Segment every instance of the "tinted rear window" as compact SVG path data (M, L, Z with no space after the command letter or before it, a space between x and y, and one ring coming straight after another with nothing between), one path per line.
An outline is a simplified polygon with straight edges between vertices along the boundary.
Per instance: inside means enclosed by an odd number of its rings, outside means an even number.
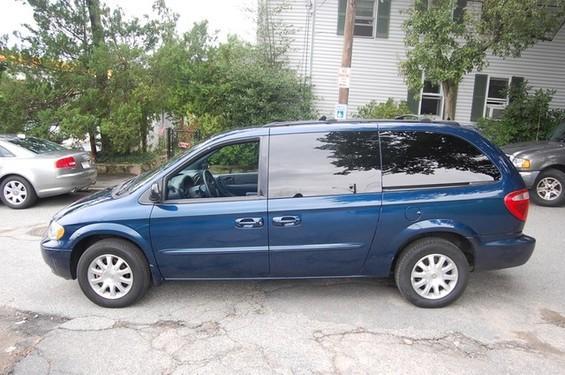
M269 168L269 197L299 197L363 193L380 191L380 163L378 141L378 132L340 131L336 132L281 135L270 136Z
M500 172L486 156L474 146L465 140L454 136L429 132L387 131L381 133L382 158L383 162L383 188L395 188L473 183L480 182L490 182L500 179Z
M38 154L56 151L61 151L65 150L65 148L53 142L41 139L30 137L24 138L13 138L8 141L28 150Z

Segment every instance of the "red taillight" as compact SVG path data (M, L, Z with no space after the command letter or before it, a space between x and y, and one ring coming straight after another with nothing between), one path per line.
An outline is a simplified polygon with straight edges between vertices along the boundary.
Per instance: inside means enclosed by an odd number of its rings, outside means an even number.
M522 189L510 193L505 196L504 201L506 207L511 214L521 221L525 221L528 213L529 203L529 193L527 189Z
M55 167L58 169L68 169L75 168L76 166L76 161L74 157L70 156L71 157L67 157L57 160L55 163Z

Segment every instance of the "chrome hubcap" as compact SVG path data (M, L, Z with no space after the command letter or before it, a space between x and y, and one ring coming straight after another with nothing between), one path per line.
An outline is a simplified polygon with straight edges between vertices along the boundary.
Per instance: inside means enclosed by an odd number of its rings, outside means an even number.
M26 188L24 184L18 181L9 181L4 187L3 192L5 199L9 201L11 204L18 205L22 204L27 199L28 193Z
M458 270L456 264L447 256L439 254L431 254L420 259L413 268L411 274L411 284L414 290L421 296L427 299L440 299L450 294L457 284L458 278Z
M111 254L104 254L94 259L90 264L88 270L88 278L90 287L99 295L108 299L117 299L123 297L130 291L133 284L133 274L131 269L125 260L118 256Z
M552 177L545 177L538 182L536 189L537 193L539 197L545 200L551 201L557 199L562 193L562 185L560 181Z

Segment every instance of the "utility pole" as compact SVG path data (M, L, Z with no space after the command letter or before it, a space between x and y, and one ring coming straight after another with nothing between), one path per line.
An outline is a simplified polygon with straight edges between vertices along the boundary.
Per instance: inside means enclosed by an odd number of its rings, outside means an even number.
M339 91L338 104L336 107L336 119L345 119L347 116L347 108L349 97L349 87L352 53L354 28L356 11L356 6L357 0L347 0L346 12L345 16L342 58L342 63L340 68L338 81Z

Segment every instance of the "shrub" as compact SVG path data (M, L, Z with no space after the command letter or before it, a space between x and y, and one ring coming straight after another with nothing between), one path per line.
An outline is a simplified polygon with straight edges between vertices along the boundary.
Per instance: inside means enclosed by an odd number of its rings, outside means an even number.
M525 83L512 89L509 94L511 99L509 105L507 106L501 119L497 120L487 119L481 119L478 124L479 128L485 136L498 145L503 145L511 143L547 139L551 132L565 117L565 111L557 109L550 108L550 104L556 91L540 89L532 92L530 87Z
M392 119L398 116L407 114L411 114L412 112L405 101L397 103L390 97L386 102L380 103L375 102L377 101L372 101L364 105L359 108L357 116L364 119Z

